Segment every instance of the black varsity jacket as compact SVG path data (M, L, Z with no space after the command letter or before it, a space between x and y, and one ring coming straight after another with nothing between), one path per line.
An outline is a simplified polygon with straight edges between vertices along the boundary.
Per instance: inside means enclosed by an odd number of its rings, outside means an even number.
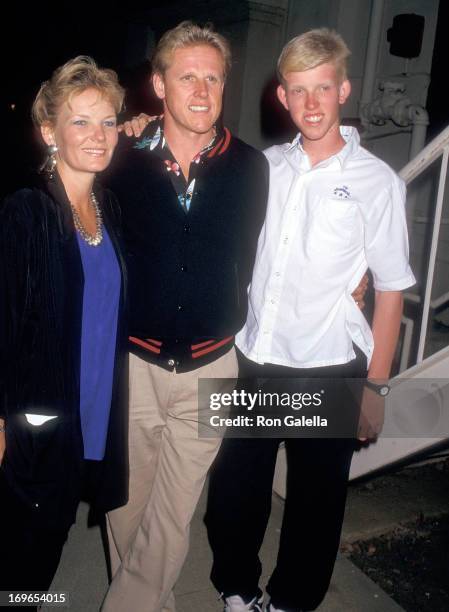
M129 279L129 294L131 350L150 361L155 361L167 369L175 367L180 371L193 369L215 359L232 345L233 337L244 324L247 312L247 288L251 278L258 237L265 216L268 190L268 164L263 154L231 135L226 129L223 138L209 155L208 162L199 168L190 210L187 214L180 205L163 160L148 148L135 148L135 139L123 140L108 174L108 184L118 197L121 206ZM140 143L154 128L150 124L140 138ZM222 350L208 350L215 345Z

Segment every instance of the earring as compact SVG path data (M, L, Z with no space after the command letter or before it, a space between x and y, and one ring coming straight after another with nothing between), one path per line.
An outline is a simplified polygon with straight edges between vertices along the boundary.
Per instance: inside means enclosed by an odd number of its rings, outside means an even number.
M52 179L57 164L56 155L58 148L56 144L50 144L47 149L47 157L40 169L40 172L47 174L48 178Z

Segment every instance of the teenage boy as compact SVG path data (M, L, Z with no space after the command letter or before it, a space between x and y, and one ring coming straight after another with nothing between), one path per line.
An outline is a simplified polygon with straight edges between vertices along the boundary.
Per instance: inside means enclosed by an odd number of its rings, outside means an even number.
M345 67L349 51L341 36L327 29L316 29L295 38L284 47L278 62L278 97L300 132L292 143L269 148L265 153L270 165L270 189L267 216L260 235L249 297L248 319L237 337L237 347L243 352L239 375L257 378L351 378L388 379L399 330L402 310L402 291L416 282L409 266L404 184L391 168L360 146L357 130L340 126L340 109L351 93ZM295 612L315 609L326 595L339 545L350 465L355 443L354 439L285 438L288 468L286 500L277 563L266 588L270 596L267 612ZM214 558L211 579L225 601L225 612L262 611L262 595L259 585L261 566L258 556L270 513L272 482L280 439L225 439L211 477L206 523ZM374 277L375 305L372 331L350 294L369 267Z

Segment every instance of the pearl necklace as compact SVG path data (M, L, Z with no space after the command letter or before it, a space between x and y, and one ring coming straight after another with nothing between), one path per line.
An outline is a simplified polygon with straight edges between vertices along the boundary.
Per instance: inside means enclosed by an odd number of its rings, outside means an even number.
M91 234L86 231L76 210L72 203L70 203L75 227L82 239L90 245L96 247L101 243L103 238L102 225L102 218L101 211L93 191L90 193L90 201L95 212L96 229L95 234Z

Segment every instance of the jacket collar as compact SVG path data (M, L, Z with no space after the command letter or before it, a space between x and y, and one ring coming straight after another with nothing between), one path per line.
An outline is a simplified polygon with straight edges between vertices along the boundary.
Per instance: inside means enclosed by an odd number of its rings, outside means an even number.
M50 179L49 175L39 175L40 182L39 187L44 191L49 194L54 201L60 206L62 214L64 230L66 234L74 231L74 225L70 202L66 190L59 173L55 170ZM92 187L104 217L104 189L96 178Z
M163 115L157 119L149 123L134 144L133 148L139 150L145 150L149 152L160 150L167 146L165 139L164 132ZM220 126L222 124L216 124L216 134L212 141L198 154L210 158L221 155L228 149L231 139L231 134L228 128Z

